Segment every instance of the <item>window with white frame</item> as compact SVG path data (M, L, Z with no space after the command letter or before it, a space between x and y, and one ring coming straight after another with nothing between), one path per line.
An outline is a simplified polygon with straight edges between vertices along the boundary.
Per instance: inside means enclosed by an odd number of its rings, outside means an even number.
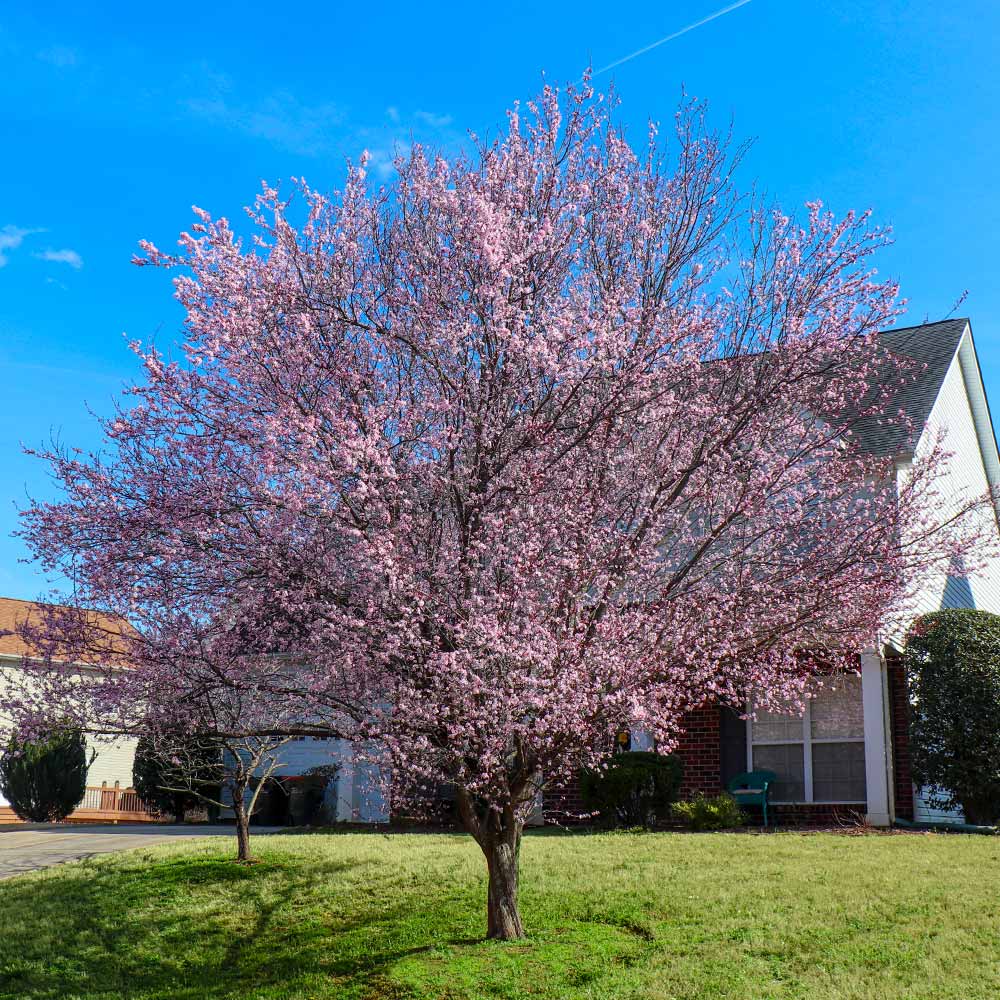
M747 726L749 766L751 770L769 770L777 773L778 779L771 789L771 800L778 802L863 803L866 799L864 740L861 683L860 676L849 674L830 680L807 700L804 713L794 715L761 711Z

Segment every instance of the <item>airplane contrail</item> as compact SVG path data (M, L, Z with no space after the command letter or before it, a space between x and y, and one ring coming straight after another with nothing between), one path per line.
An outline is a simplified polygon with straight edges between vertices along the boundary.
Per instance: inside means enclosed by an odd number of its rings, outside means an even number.
M663 44L679 37L707 23L749 3L752 0L739 0L733 3L648 45L605 66L595 72L594 76L602 74L654 49Z

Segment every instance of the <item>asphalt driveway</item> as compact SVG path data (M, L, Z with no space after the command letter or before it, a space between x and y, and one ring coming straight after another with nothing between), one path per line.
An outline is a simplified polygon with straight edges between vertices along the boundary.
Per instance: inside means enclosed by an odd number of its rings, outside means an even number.
M89 825L17 824L0 826L0 879L65 862L116 851L168 842L181 838L216 837L234 837L234 827L222 825ZM253 835L278 832L280 827L252 827Z

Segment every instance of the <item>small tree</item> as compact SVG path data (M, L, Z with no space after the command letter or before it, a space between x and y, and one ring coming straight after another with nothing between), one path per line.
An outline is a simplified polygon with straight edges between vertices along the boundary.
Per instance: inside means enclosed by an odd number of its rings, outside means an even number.
M237 861L245 863L253 860L250 851L250 820L257 808L260 793L283 765L279 750L290 740L279 736L233 735L196 738L186 735L166 734L148 738L151 754L158 760L160 789L162 793L202 802L210 808L232 809L235 817L237 844Z
M946 807L960 806L970 823L993 824L1000 818L1000 616L984 611L957 609L933 613L918 619L908 636L904 658L909 684L911 704L911 744L913 775L918 783L936 787L935 804Z
M158 750L158 741L149 735L141 737L136 748L133 766L133 784L140 798L146 806L156 813L172 815L176 823L183 823L186 810L202 802L202 798L192 791L175 790L178 783L178 764L165 758ZM193 770L190 783L207 791L220 785L218 768L221 752L217 744L210 739L191 738L178 761L188 764Z
M88 761L84 737L77 729L62 729L51 732L45 739L21 742L14 736L0 760L0 789L19 818L33 822L55 822L65 819L81 802L85 794L87 771L95 756Z

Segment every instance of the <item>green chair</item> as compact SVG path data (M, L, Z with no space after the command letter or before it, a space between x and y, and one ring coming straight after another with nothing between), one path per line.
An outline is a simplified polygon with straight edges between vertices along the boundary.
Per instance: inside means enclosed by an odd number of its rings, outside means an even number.
M737 775L728 782L727 789L741 807L745 805L758 805L762 807L763 815L763 823L765 828L769 826L768 817L769 793L770 786L778 780L775 772L764 770L745 772Z

